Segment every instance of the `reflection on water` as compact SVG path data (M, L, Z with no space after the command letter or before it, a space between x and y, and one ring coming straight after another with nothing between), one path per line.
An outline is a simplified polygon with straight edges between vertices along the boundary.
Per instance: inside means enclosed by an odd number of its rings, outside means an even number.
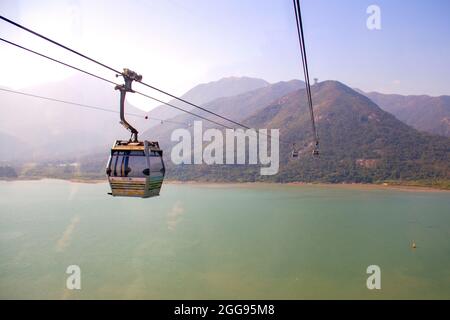
M257 298L293 299L316 298L375 298L396 299L429 298L450 299L450 198L447 192L408 191L351 187L256 185L164 185L160 197L147 199L111 198L106 184L85 184L51 180L37 181L0 182L0 298L57 298L68 299L113 298L180 299ZM382 290L370 292L366 287L366 267L373 264L380 265L382 274ZM82 290L72 291L65 289L67 265L80 265L82 272ZM413 240L417 245L416 249L410 248Z

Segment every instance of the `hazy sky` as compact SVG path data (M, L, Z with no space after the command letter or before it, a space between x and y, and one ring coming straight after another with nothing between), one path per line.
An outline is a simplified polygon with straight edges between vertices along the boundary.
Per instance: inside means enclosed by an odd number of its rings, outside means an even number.
M1 14L118 69L128 67L142 74L144 81L176 94L181 94L198 83L213 81L226 76L249 76L262 78L272 82L302 77L292 0L164 0L130 1L55 0L51 1L0 0ZM317 77L321 80L334 79L364 90L390 93L439 95L450 94L450 21L450 1L446 0L379 0L301 0L311 77ZM0 86L18 88L60 80L76 73L0 42ZM112 73L1 21L0 36L115 80ZM377 4L381 10L381 30L367 30L367 6ZM145 108L150 105L134 96L131 102Z

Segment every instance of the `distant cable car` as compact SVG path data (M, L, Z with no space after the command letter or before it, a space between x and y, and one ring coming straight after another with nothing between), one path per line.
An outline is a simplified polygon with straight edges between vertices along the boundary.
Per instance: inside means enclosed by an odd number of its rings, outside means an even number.
M292 147L291 153L291 157L295 159L299 157L299 151L296 147L296 144L294 143ZM315 156L319 156L318 143L316 143L315 147L313 149L312 154Z
M298 149L297 151L296 146L294 142L292 149L291 154L292 159L293 158L298 158L299 154Z
M315 147L313 149L313 153L312 151L313 156L314 156L318 157L320 153L319 152L319 148L318 150L319 144L318 140L316 140Z
M116 196L124 196L148 198L149 197L158 196L165 176L165 168L163 160L163 152L160 148L158 142L144 141L138 141L138 131L127 122L124 117L124 105L126 92L133 92L131 85L133 80L140 81L143 77L128 69L124 69L122 75L125 81L125 85L116 86L115 89L120 90L121 95L120 102L120 114L121 124L127 129L131 131L131 136L129 140L116 140L112 148L109 160L106 168L106 172L111 189L111 195Z

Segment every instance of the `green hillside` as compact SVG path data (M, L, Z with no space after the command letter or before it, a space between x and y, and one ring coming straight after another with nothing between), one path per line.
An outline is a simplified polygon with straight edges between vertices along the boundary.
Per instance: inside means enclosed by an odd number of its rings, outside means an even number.
M318 182L362 182L369 183L392 180L409 182L420 181L426 184L443 183L450 178L450 139L421 133L403 123L390 114L382 110L371 100L339 82L327 81L313 86L312 90L317 122L321 143L321 154L319 158L313 158L310 152L311 134L309 116L306 103L305 90L300 90L276 100L246 119L245 123L254 128L280 128L280 138L288 143L280 144L280 172L273 176L259 176L259 166L231 166L189 165L179 166L169 171L169 178L185 180L235 181ZM290 156L291 146L293 142L302 147L299 158L294 160Z

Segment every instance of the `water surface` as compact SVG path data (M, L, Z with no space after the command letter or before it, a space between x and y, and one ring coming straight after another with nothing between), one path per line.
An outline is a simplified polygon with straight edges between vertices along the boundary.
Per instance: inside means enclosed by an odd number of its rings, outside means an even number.
M51 299L129 299L329 299L380 299L450 299L450 193L442 192L330 186L237 185L191 185L165 184L160 197L151 199L113 198L107 195L109 185L76 183L54 180L0 182L0 298ZM80 266L82 273L82 290L66 290L66 267L74 264ZM366 286L366 267L374 264L380 266L382 274L382 290L368 290ZM415 250L410 247L413 240L418 244Z

